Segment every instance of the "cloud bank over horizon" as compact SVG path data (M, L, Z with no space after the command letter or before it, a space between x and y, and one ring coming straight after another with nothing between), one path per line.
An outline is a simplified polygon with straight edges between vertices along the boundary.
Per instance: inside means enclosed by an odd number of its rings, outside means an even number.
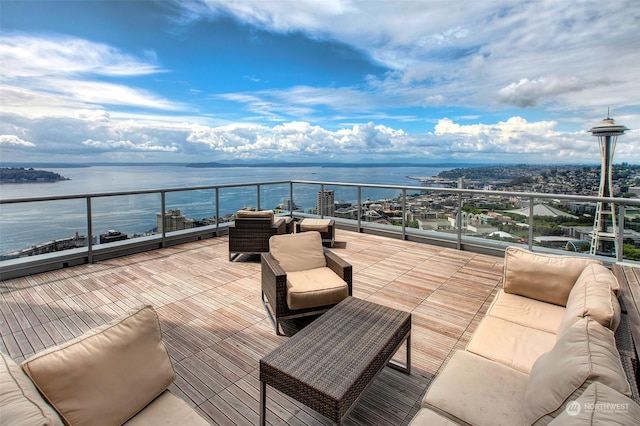
M515 5L512 1L472 2L258 1L206 1L177 2L3 2L0 42L0 157L3 162L23 161L108 162L203 162L239 160L292 161L463 163L598 163L598 141L587 131L604 119L610 106L613 119L631 129L618 139L614 161L640 163L640 150L634 149L640 130L639 31L640 3L629 1L567 3L539 0Z

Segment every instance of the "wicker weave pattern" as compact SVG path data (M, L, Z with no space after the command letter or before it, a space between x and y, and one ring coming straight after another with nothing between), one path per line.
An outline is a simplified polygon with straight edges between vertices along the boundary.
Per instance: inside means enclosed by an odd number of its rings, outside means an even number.
M287 298L286 273L280 266L276 259L269 253L262 253L261 256L261 279L263 300L266 298L268 305L267 309L272 309L274 318L273 321L277 334L281 334L279 324L281 320L290 318L316 314L324 312L330 309L333 305L310 308L299 310L291 310L287 303ZM347 283L348 289L348 293L351 297L353 285L352 266L332 251L324 249L325 258L327 262L328 267Z
M232 259L234 254L243 253L261 253L269 251L269 238L274 235L278 235L288 233L292 233L294 228L293 219L288 217L283 220L276 221L272 224L270 218L257 218L237 218L233 226L229 227L229 258Z
M350 408L410 334L411 324L411 314L355 298L349 297L298 333L277 349L260 360L260 380L312 408L335 422L340 422Z

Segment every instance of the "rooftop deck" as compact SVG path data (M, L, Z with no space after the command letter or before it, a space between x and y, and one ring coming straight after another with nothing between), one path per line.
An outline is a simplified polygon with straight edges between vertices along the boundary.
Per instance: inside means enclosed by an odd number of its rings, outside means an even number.
M228 237L219 237L114 259L0 282L0 349L19 362L42 349L64 342L141 304L153 304L160 316L164 337L178 375L170 390L195 406L215 424L257 424L259 417L258 360L288 339L276 335L262 304L260 294L260 261L258 256L242 256L234 262L228 262ZM389 368L385 369L366 392L344 422L348 425L406 425L417 410L427 385L453 350L464 347L500 285L503 258L337 229L334 251L354 266L354 296L412 313L412 372L410 376ZM306 425L330 424L323 416L270 388L267 404L267 421L271 424Z

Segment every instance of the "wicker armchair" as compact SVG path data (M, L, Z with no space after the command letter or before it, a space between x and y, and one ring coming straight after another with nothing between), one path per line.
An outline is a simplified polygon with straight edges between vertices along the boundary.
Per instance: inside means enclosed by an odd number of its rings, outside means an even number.
M325 312L345 298L352 295L352 266L333 252L323 247L319 232L305 232L297 234L277 236L270 238L270 253L261 253L262 283L262 301L278 335L282 335L279 324L282 320L320 314Z
M229 229L229 260L231 261L240 254L255 254L269 251L269 238L274 235L288 234L293 232L294 228L294 223L292 217L279 217L275 218L273 210L257 211L251 211L241 210L236 213L236 218L235 222Z

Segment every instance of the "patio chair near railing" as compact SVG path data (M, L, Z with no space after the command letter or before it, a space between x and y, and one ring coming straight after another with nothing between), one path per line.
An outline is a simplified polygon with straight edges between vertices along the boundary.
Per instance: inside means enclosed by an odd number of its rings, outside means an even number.
M236 219L234 224L229 229L229 260L231 261L240 254L255 254L269 251L269 238L275 235L288 234L293 232L294 228L293 219L290 217L275 217L272 210L255 211L241 210L236 213Z
M321 314L325 312L348 296L352 296L352 266L333 252L323 247L320 232L311 231L297 234L275 236L270 239L270 252L261 254L262 280L262 297L263 303L278 335L281 335L280 330L281 321L296 318Z

